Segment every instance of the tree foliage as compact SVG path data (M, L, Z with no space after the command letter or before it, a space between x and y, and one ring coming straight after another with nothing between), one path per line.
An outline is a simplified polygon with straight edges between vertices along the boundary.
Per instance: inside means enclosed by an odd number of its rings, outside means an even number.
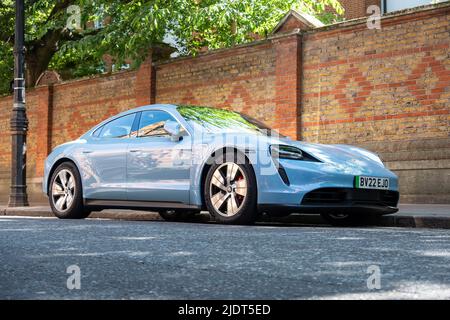
M203 48L221 48L253 40L255 36L265 37L287 11L292 7L315 15L327 23L339 18L343 11L338 0L155 0L25 0L26 12L26 56L28 85L33 85L40 73L51 68L69 76L80 76L100 72L102 68L102 56L106 53L114 56L118 65L128 58L138 64L144 59L149 47L166 40L168 35L174 41L181 54L195 54ZM14 37L14 0L0 0L0 92L7 90L12 74L13 61L12 52ZM79 30L67 29L67 20L73 16L67 9L72 5L79 6L81 26ZM93 28L92 21L106 22L99 28ZM324 10L327 6L333 8L337 15Z

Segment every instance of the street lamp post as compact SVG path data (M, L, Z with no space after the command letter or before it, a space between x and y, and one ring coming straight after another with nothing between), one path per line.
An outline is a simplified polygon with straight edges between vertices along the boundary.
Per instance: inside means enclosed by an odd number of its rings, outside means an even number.
M12 145L11 172L11 191L8 206L12 207L23 206L28 206L28 202L26 188L26 135L28 126L28 122L26 117L25 100L25 90L24 61L25 57L24 34L25 23L24 20L24 0L16 0L15 35L14 56L15 60L14 77L14 99L12 112L10 122Z

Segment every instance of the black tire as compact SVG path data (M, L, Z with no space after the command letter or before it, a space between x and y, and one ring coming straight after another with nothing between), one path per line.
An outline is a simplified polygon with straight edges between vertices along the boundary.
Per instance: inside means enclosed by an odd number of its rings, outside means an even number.
M335 213L322 213L321 216L324 220L333 226L344 227L348 227L364 225L366 221L367 223L368 218L363 215L359 214Z
M75 165L71 162L64 162L57 167L53 173L48 187L48 191L49 201L52 211L57 218L64 219L83 219L89 216L90 210L83 206L82 191L82 185L80 175ZM73 199L69 205L62 209L58 208L57 201L60 198L54 198L52 189L55 183L55 179L59 179L58 175L64 170L71 173L74 181L74 188L72 197Z
M232 152L216 155L213 163L210 168L206 177L204 187L204 196L206 207L216 222L224 224L238 224L242 225L253 224L256 220L258 216L257 207L257 187L256 178L252 167L249 163L246 157L239 153ZM214 206L211 199L213 195L211 193L211 181L216 170L228 164L238 165L239 169L238 174L242 175L241 179L245 180L246 186L246 195L244 196L237 195L236 188L237 190L236 184L230 195L234 194L235 199L242 199L239 204L239 208L230 216L226 216Z
M162 210L158 212L161 217L166 221L175 222L183 222L194 221L195 219L196 214L200 213L200 211L196 210Z

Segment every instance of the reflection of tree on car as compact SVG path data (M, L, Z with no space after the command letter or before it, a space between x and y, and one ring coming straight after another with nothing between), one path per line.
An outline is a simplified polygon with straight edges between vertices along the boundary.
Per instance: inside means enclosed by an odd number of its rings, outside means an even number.
M217 129L229 131L247 131L250 133L260 133L268 136L275 135L280 136L280 134L260 121L244 114L229 110L216 108L194 106L184 105L180 105L177 109L180 114L190 123L194 122L210 132L216 132Z
M139 131L139 135L140 137L153 136L168 136L168 132L164 129L164 125L166 121L160 121L160 122L153 124L151 124L140 129Z
M135 137L140 136L138 137L155 136L168 136L168 132L164 129L165 121L160 121L160 122L146 126L138 130L133 131L130 133L130 137Z

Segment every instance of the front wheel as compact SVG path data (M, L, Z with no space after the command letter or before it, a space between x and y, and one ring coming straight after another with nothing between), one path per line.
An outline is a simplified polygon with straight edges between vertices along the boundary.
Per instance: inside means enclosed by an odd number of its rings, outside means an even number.
M74 164L70 162L65 162L58 166L51 177L48 195L51 208L56 217L63 219L82 219L87 217L91 212L83 206L81 180L78 170Z
M204 196L206 205L208 210L215 219L216 222L227 224L250 224L254 223L257 217L256 203L257 199L256 179L252 168L248 161L243 155L235 154L226 154L215 159L214 164L210 168L207 175L204 188ZM235 159L230 161L227 159Z

